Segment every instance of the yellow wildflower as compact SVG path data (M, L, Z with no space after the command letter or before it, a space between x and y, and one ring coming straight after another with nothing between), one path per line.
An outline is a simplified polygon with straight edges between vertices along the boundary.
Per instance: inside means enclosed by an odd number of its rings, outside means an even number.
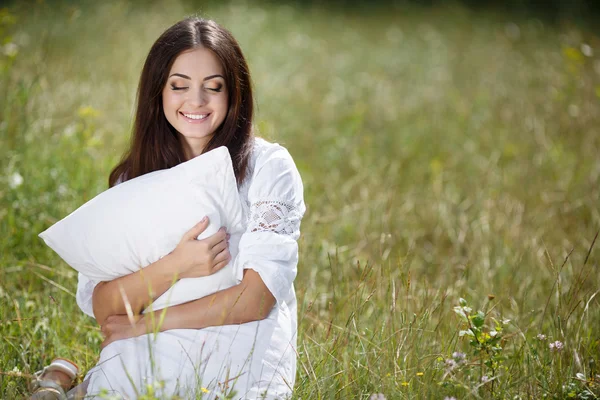
M79 108L78 113L79 117L82 118L94 118L100 115L99 111L90 106L83 106Z

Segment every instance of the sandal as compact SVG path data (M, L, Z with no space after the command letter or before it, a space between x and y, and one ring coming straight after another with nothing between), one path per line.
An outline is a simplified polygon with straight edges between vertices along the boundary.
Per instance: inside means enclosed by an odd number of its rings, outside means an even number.
M30 399L43 400L64 400L68 398L64 390L71 386L79 371L79 369L77 365L71 361L63 358L54 358L50 365L35 373L34 378L31 383L33 393ZM56 371L61 372L70 378L70 384L66 388L60 383L60 379L52 379L45 377L45 373Z

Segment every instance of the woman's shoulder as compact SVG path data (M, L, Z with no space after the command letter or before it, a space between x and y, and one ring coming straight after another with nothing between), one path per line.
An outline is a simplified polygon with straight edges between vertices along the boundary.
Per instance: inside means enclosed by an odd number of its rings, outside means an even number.
M293 162L292 158L288 150L282 144L270 142L260 137L255 137L252 152L252 169L259 168L270 161L279 160L284 160Z
M254 138L254 146L252 154L251 176L252 186L257 187L261 186L270 187L279 185L284 187L288 190L295 190L302 191L302 179L294 161L288 150L279 143L273 143L261 138Z
M250 173L244 184L246 188L251 187L250 191L258 193L262 193L263 197L267 196L262 192L282 191L291 193L288 195L293 197L293 192L297 191L302 192L302 187L301 178L292 157L286 148L280 144L270 142L262 138L255 137L254 142L250 165Z

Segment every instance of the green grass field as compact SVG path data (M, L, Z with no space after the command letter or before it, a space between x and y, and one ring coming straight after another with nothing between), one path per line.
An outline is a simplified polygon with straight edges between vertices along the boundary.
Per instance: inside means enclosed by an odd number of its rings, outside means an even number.
M86 372L97 360L102 337L94 320L82 314L75 303L76 274L36 235L106 188L108 173L120 157L128 141L138 76L149 47L163 30L186 15L197 12L227 26L239 40L252 68L258 108L256 124L259 135L287 146L304 179L307 212L303 221L299 273L295 284L299 302L298 372L295 390L296 399L368 399L379 392L389 399L427 398L590 399L600 398L600 243L592 244L600 226L600 37L573 24L550 25L540 20L471 10L457 4L424 8L409 6L351 10L310 7L274 2L216 2L200 7L184 2L58 2L30 1L0 9L0 399L14 399L26 396L28 377L58 355L75 360Z

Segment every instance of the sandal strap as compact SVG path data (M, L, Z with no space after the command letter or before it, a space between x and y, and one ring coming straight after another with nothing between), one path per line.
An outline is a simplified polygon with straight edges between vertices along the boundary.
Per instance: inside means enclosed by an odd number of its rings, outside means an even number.
M66 394L64 390L57 382L50 380L42 379L43 374L47 371L56 370L55 368L51 368L52 366L46 366L41 370L34 373L34 378L31 382L31 387L33 392L39 391L37 389L53 389L58 391L59 395L66 399Z
M35 383L36 387L34 387L34 393L42 392L44 391L55 392L59 395L60 399L67 399L66 393L61 386L57 383L53 381L45 380L37 380Z
M45 366L43 369L38 371L33 374L34 379L32 379L30 383L31 383L32 390L34 390L40 387L39 384L42 380L41 378L46 371L48 367L49 366Z
M60 371L68 375L71 379L75 379L79 370L77 366L73 363L65 359L57 358L52 360L51 364L47 367L46 366L46 371Z
M59 358L54 358L48 367L47 365L41 370L34 373L34 378L31 382L32 391L34 392L45 391L54 392L62 399L67 399L65 391L57 382L48 379L44 379L44 375L46 372L59 371L65 374L71 378L71 381L76 378L79 371L78 366L70 360Z

